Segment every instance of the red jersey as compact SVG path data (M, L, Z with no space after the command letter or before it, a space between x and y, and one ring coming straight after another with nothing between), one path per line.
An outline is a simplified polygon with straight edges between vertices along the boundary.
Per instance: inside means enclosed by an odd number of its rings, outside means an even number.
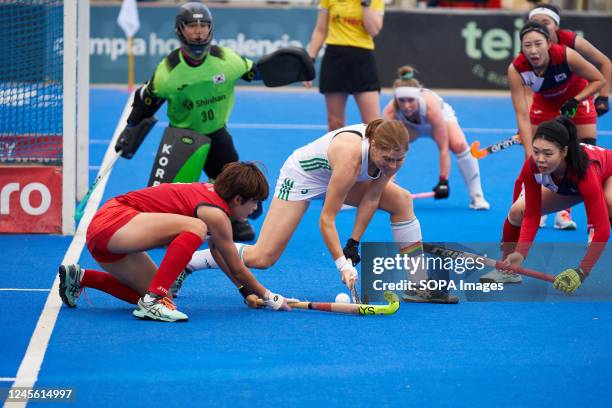
M577 35L575 32L568 30L557 30L556 32L558 40L558 44L574 49L575 47L575 42Z
M571 71L567 61L566 51L566 47L562 45L553 44L549 51L549 62L545 72L542 76L537 75L533 70L529 62L522 52L513 61L513 65L522 78L524 84L530 87L534 91L533 100L534 104L551 104L555 106L557 111L565 101L572 98L588 85L588 81L578 76Z
M156 186L130 192L115 198L119 203L130 206L140 212L151 213L153 212L178 214L193 217L197 217L197 211L200 206L212 206L222 209L229 217L230 213L228 204L215 192L214 185L207 183L163 183Z
M542 186L560 195L580 195L583 199L588 221L596 229L591 243L601 243L597 245L590 245L588 250L580 265L584 272L588 274L601 255L610 236L610 224L607 204L603 189L603 184L612 174L612 151L596 146L581 144L582 150L587 154L589 162L586 172L582 180L578 180L572 169L568 167L562 180L555 180L550 175L540 174L532 157L527 159L515 184L514 201L518 198L523 184L525 193L525 212L517 247L517 251L526 257L530 246L534 239L538 229L541 215L541 190Z

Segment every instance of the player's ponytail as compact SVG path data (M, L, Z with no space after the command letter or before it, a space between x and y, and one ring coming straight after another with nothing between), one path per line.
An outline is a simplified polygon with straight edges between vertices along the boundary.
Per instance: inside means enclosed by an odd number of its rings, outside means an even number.
M568 118L561 114L556 120L559 123L564 126L567 131L569 136L568 149L568 153L566 159L567 164L572 168L578 179L582 179L586 172L588 162L588 158L581 148L579 138L578 138L576 126Z
M542 138L557 145L561 149L567 147L567 154L565 160L567 165L571 168L578 179L582 179L585 175L588 163L588 159L586 155L581 149L576 127L567 117L561 115L554 120L546 121L540 124L536 130L533 141L539 138Z
M400 87L415 87L419 88L423 86L416 77L418 71L410 65L405 65L398 68L397 73L398 77L393 84L393 88Z

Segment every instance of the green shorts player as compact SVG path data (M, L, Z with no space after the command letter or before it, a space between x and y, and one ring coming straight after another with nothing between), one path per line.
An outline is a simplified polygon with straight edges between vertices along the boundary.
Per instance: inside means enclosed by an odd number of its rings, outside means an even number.
M212 45L213 33L213 20L209 9L203 3L191 2L181 6L176 14L175 32L182 45L163 59L157 67L152 78L143 86L136 90L126 129L122 133L115 148L127 159L132 157L146 135L156 122L154 114L164 102L168 101L167 112L170 126L165 129L148 181L149 186L170 182L188 182L199 181L202 169L210 179L215 179L225 164L238 160L238 154L226 126L234 103L236 81L241 79L249 81L262 78L267 86L277 86L314 76L314 68L306 53L293 50L279 57L267 58L262 65L242 57L229 48ZM247 220L233 220L234 240L245 241L254 239L254 232ZM286 59L296 67L294 77L286 78ZM275 83L268 78L275 77L284 77Z

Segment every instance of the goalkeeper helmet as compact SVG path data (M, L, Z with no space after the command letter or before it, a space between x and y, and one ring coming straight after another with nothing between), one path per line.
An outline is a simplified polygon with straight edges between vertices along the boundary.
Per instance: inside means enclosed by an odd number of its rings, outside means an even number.
M176 14L175 27L176 34L182 45L191 55L197 59L202 59L204 55L208 50L211 44L213 37L213 22L212 15L206 5L196 2L190 2L181 6ZM187 25L193 23L208 24L209 30L207 37L203 39L194 40L190 40L184 35L184 30Z

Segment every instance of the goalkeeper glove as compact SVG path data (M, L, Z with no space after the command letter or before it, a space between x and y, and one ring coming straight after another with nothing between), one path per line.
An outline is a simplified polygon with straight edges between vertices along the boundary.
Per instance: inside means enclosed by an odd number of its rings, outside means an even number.
M359 248L359 241L349 238L344 248L343 249L343 253L347 260L351 260L353 266L357 265L360 261Z
M597 114L597 116L601 116L608 112L609 110L609 106L608 97L606 96L598 96L595 100L595 107Z
M572 119L575 115L577 111L579 104L579 103L576 99L572 98L568 100L561 106L560 110L561 114L565 116L570 119Z
M570 294L574 293L581 285L585 278L584 273L580 267L575 268L570 268L565 270L556 276L553 284L554 288L560 291Z

